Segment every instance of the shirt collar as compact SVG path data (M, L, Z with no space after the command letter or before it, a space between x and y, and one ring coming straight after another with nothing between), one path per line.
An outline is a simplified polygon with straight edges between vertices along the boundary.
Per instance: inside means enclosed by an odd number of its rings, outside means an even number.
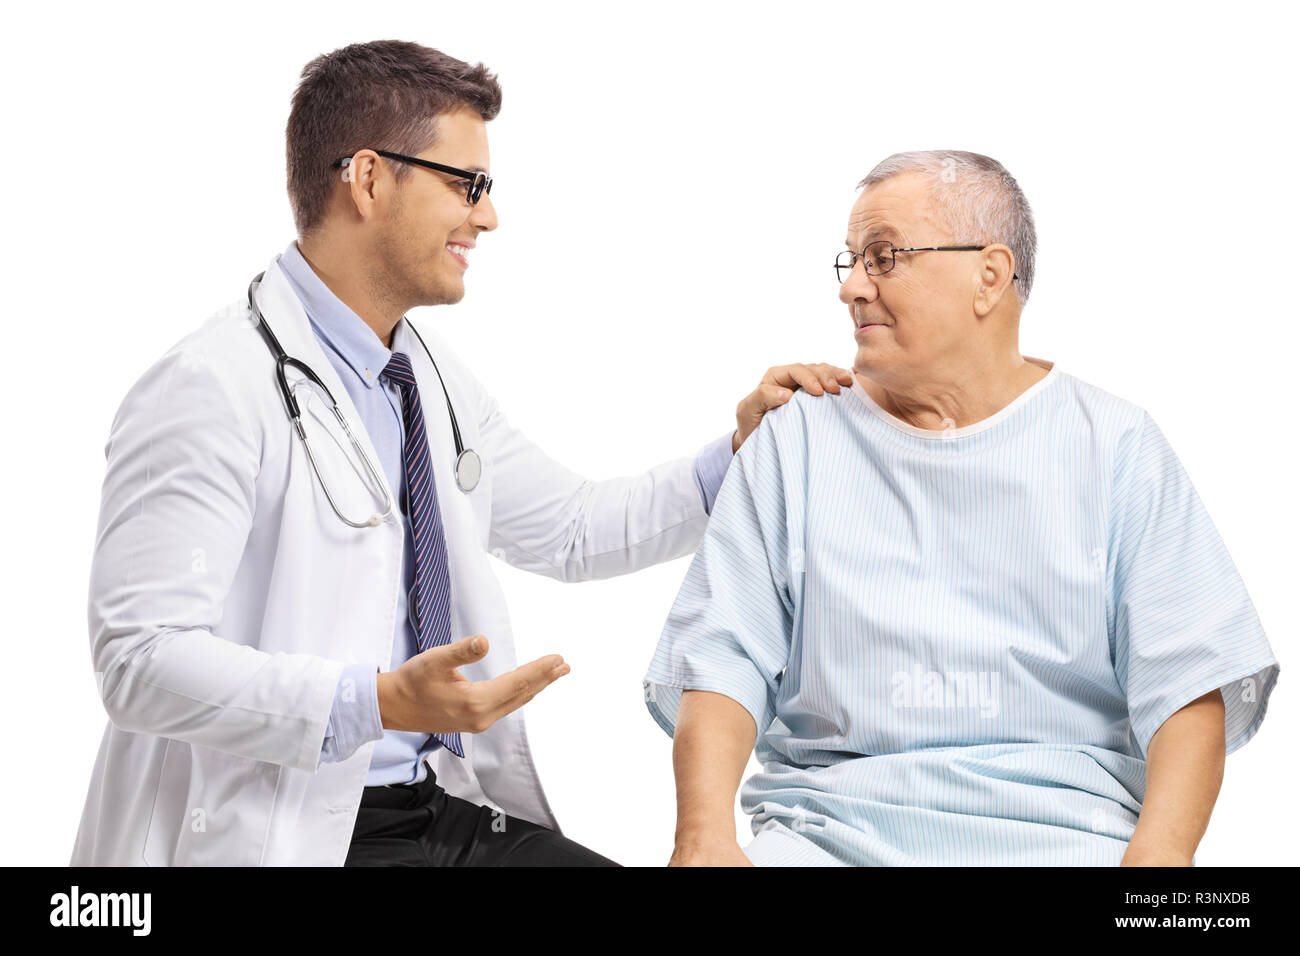
M412 354L411 345L412 340L410 330L406 316L403 316L394 328L392 338L393 349L389 352L390 356L397 352L402 352L410 359Z
M292 240L279 259L279 264L303 306L314 332L340 356L367 387L373 388L380 383L380 374L387 365L393 354L366 323L328 288L303 257L296 242ZM394 332L394 344L400 348L406 337L399 334L405 322L404 317Z

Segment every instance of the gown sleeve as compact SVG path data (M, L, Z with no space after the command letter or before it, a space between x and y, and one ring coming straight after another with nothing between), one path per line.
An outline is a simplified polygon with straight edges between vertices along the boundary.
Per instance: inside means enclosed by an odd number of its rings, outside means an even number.
M1132 734L1143 758L1156 731L1177 710L1213 689L1220 689L1225 707L1225 737L1227 754L1244 745L1258 730L1280 670L1239 573L1181 463L1151 416L1144 411L1140 425L1126 436L1117 457L1109 549L1110 581L1109 625L1116 677L1127 698Z
M772 722L779 675L784 670L790 651L796 596L792 594L786 481L783 475L774 425L784 409L771 411L739 449L726 474L713 507L705 533L673 605L643 685L647 707L658 724L672 736L683 690L704 690L727 695L750 711L760 737Z

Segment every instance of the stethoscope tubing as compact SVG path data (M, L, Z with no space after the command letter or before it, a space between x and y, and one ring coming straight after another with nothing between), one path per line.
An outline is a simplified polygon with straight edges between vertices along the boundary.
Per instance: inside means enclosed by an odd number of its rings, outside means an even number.
M392 511L392 499L385 479L380 476L346 421L330 389L304 361L288 356L255 302L255 292L265 273L253 277L248 289L248 300L256 325L276 361L277 382L286 406L286 411L305 448L310 463L332 507L341 520L353 527L362 528L379 524ZM358 523L348 518L339 510L322 478L301 423L301 409L289 385L285 371L287 366L292 366L321 388L330 400L333 413L361 458L372 478L383 490L386 506L382 515L374 515L366 522ZM455 472L458 486L467 494L476 487L481 473L481 462L475 450L464 448L456 417L447 388L429 348L414 325L407 323L423 347L440 381L448 411L457 453Z

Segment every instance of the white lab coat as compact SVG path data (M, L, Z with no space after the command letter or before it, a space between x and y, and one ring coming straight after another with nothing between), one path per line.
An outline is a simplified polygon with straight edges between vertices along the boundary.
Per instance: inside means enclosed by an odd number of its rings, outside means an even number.
M181 340L146 372L125 396L112 425L90 584L88 614L93 665L108 717L71 859L72 865L341 865L345 859L374 744L368 742L341 763L319 763L319 755L342 665L367 661L388 670L395 628L404 540L399 507L378 527L354 529L343 524L328 505L287 416L271 357L243 297ZM490 638L490 655L462 671L473 681L516 667L508 610L487 556L491 553L518 567L567 581L609 577L688 554L698 546L707 520L690 456L664 463L639 476L591 482L552 461L509 424L489 394L427 323L423 329L457 413L463 443L483 457L483 477L472 493L461 493L452 474L454 443L437 374L415 339L409 353L420 388L450 566L453 639L480 633ZM465 760L439 749L429 760L447 792L559 830L530 754L521 710L477 735L464 734ZM318 344L301 305L274 260L258 290L258 304L287 353L306 362L328 386L373 462L379 461L345 388ZM372 511L362 486L329 441L312 443L339 506L354 520ZM305 416L326 415L327 405L299 389Z

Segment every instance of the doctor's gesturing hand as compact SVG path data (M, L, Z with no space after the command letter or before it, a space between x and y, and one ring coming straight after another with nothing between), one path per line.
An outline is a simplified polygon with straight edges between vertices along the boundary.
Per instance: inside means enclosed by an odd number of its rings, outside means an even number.
M838 395L841 385L852 386L853 376L850 371L825 363L795 363L769 368L756 388L737 405L736 414L738 428L732 438L732 453L736 453L743 442L757 427L768 411L785 403L793 394L794 389L801 387L816 396L828 390Z
M431 733L467 732L480 734L502 717L528 702L539 692L571 670L560 655L548 655L489 680L471 681L456 668L481 660L488 652L488 640L482 635L474 635L453 643L430 648L408 659L397 670L378 674L378 700L381 722L385 729Z

